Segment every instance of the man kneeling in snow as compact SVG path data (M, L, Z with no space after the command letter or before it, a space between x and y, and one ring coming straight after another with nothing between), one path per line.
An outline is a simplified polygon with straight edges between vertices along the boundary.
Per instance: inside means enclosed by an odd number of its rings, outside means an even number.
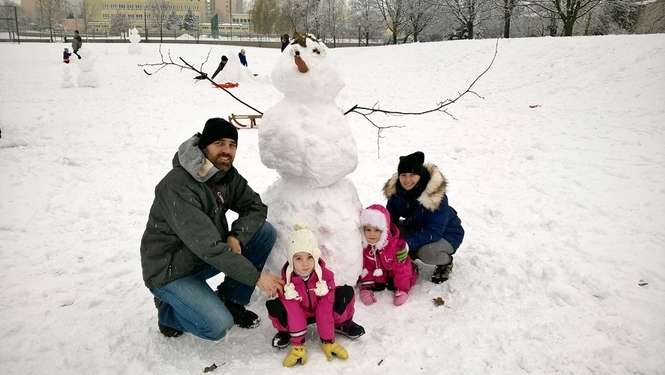
M141 259L144 282L153 295L158 312L158 326L161 333L168 337L176 337L186 331L205 339L216 340L223 338L234 323L244 328L256 328L260 321L255 313L245 309L256 285L269 295L275 295L282 290L283 283L278 276L261 271L275 241L277 231L266 221L267 207L233 166L239 136L235 127L220 117L207 120L202 133L193 136L181 145L173 160L173 167L157 186L146 229L141 241ZM221 272L225 274L225 280L213 291L205 281ZM239 215L229 230L225 214L230 209Z

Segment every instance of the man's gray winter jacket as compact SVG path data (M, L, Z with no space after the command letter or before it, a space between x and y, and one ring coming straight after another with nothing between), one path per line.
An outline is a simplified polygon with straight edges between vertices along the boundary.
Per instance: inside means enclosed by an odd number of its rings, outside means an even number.
M228 235L232 233L245 245L265 222L268 209L257 195L233 166L228 172L222 172L211 166L197 145L199 137L195 135L181 145L173 160L173 168L159 183L155 189L155 198L151 208L147 225L141 241L141 260L145 285L150 289L160 287L176 279L193 274L206 263L211 265L233 279L250 286L255 285L261 273L243 256L232 252L226 242ZM233 223L230 232L225 215L228 209L240 215Z

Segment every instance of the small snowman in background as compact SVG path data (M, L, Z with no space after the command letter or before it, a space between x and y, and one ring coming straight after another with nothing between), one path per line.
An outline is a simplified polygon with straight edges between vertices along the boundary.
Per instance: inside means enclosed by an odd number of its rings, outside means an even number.
M98 77L94 69L94 66L96 59L91 50L87 48L79 50L79 55L81 55L81 60L79 60L79 64L78 87L97 87L99 83Z
M138 29L134 28L132 28L128 30L128 38L130 42L128 49L129 54L132 55L140 55L142 51L140 43L141 39Z
M239 58L236 53L230 53L228 54L224 54L225 56L229 56L226 64L222 70L217 77L216 82L234 82L238 83L254 81L254 77L252 73L246 66L242 65Z
M74 84L72 76L72 71L71 73L72 66L68 64L64 64L63 66L62 77L61 87L64 88L70 88L74 87Z
M272 81L276 88L284 94L284 98L264 113L258 132L261 161L269 168L275 169L281 177L262 194L262 198L269 207L268 220L277 228L278 238L267 264L268 269L278 273L287 258L287 240L295 225L307 225L315 234L319 243L322 257L334 272L338 283L355 285L362 266L361 235L359 225L359 214L362 209L355 186L346 176L355 170L358 161L356 145L343 112L335 103L335 98L344 85L328 55L327 46L310 36L296 35L295 41L284 50L271 74Z

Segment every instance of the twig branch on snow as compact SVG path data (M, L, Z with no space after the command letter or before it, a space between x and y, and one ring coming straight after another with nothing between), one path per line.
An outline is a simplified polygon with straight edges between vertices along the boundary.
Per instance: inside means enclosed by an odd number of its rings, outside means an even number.
M150 76L169 66L179 67L181 71L185 69L198 73L198 76L210 82L218 88L220 88L236 100L249 108L262 115L262 112L237 97L222 86L218 84L208 77L207 73L203 72L203 65L207 62L210 55L210 49L204 61L201 65L201 69L196 69L193 65L189 63L181 57L178 59L183 63L181 64L175 61L174 62L169 49L167 53L168 58L166 60L160 46L159 51L162 62L156 63L138 64L139 67L142 67L145 74ZM150 73L147 69L156 69Z

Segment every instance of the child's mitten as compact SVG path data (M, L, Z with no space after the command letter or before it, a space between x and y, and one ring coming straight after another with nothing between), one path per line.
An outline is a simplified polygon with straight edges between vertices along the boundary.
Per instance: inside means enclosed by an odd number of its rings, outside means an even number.
M296 365L300 361L303 365L307 362L307 357L306 348L301 345L294 345L288 354L283 361L283 366L288 367L292 367Z
M346 360L348 357L348 352L338 343L334 342L332 343L323 343L322 346L323 351L328 361L332 361L334 355L341 359Z

